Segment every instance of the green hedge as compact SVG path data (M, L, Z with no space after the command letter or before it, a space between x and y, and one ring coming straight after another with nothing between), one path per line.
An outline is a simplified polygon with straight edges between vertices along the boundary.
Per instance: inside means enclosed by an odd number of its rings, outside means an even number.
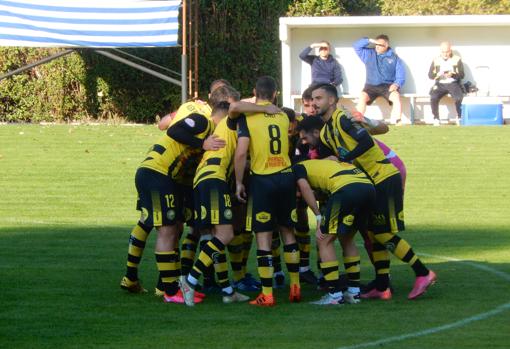
M200 0L199 53L199 97L206 98L210 81L220 78L228 79L245 96L250 96L256 79L260 75L270 75L279 80L281 76L280 59L279 18L286 15L297 16L352 14L420 14L467 13L485 14L492 13L510 13L509 1L481 0L433 0L416 5L412 0L303 0ZM22 122L118 119L139 122L153 122L155 117L179 106L181 88L99 55L88 49L80 49L74 53L10 78L0 81L0 121ZM59 49L0 48L0 74L10 71L59 51ZM180 48L131 49L126 51L173 70L180 72Z

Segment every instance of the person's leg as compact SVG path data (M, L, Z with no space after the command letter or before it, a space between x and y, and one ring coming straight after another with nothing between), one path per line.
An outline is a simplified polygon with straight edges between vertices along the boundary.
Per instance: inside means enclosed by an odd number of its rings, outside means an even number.
M463 99L463 92L461 87L459 83L450 83L452 84L448 84L448 90L455 102L457 117L459 120L461 117L461 107Z
M391 92L388 98L392 103L391 119L392 123L393 123L397 124L401 122L402 108L400 94L398 91L395 91Z
M339 279L339 263L335 251L334 243L337 237L333 234L327 234L323 240L317 240L317 245L319 249L320 261L321 259L320 265L322 273L324 277L328 293L317 301L312 302L312 304L323 305L329 305L342 304L344 303L342 291Z
M363 114L365 113L367 104L370 100L370 98L368 94L364 91L361 92L361 93L356 107L357 111Z
M439 103L440 99L448 93L443 87L442 84L437 84L432 87L432 88L430 92L430 100L432 113L434 117L434 119L439 121L440 117L439 116Z
M142 293L146 292L138 280L138 269L148 236L152 229L152 226L147 226L139 220L137 224L133 229L130 235L128 248L127 267L125 276L121 282L121 287L132 293Z
M283 226L280 226L280 230L282 237L284 245L284 258L289 276L290 281L289 284L290 290L290 294L289 298L291 302L299 302L301 298L300 289L299 264L300 261L298 244L297 244L294 232L294 229Z
M348 283L348 288L346 293L349 297L348 301L351 303L358 303L360 294L360 255L353 238L356 233L349 233L340 237L340 243L342 247L343 253L343 257L344 267L347 275Z
M178 283L179 276L181 275L181 269L180 260L178 252L178 232L177 225L173 225L171 226L161 226L156 228L158 232L155 249L156 262L165 293L165 299L174 296L177 292L179 288Z
M273 290L272 286L274 270L272 263L272 255L271 251L272 235L273 234L270 230L269 232L256 232L257 254L257 269L262 285L262 293L254 300L249 303L253 305L270 306L274 305Z

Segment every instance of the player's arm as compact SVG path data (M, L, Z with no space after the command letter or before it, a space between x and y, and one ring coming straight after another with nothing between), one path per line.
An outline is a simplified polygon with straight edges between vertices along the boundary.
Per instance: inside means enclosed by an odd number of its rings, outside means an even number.
M236 195L237 199L241 202L246 202L246 193L245 188L243 182L247 159L250 141L250 136L245 117L241 117L243 118L238 119L237 129L238 135L238 140L234 157L234 170L236 182Z
M343 155L339 156L339 160L346 162L350 162L363 154L374 145L374 142L370 135L368 131L360 125L353 122L346 117L342 117L340 120L340 127L354 139L358 143L354 149Z
M229 117L234 119L240 117L241 114L248 113L257 113L276 114L282 112L278 107L272 104L264 105L260 105L253 103L239 101L230 104L229 111Z
M298 164L293 167L293 172L295 176L297 185L301 193L302 197L307 204L315 215L317 223L317 239L323 239L324 237L320 229L322 219L316 199L312 189L307 179L306 169L302 165Z
M177 114L174 112L167 114L162 118L161 119L158 124L158 128L162 131L163 131L167 130L170 126L174 117Z
M347 113L348 118L350 118L353 122L357 122L367 129L371 135L378 135L388 133L389 129L388 125L383 121L373 120L356 111L351 113Z
M225 146L225 141L216 137L218 135L212 135L203 140L195 136L204 132L208 126L208 121L206 117L200 114L194 113L174 124L167 130L167 135L176 141L180 143L188 145L194 148L202 148L205 150L217 150Z

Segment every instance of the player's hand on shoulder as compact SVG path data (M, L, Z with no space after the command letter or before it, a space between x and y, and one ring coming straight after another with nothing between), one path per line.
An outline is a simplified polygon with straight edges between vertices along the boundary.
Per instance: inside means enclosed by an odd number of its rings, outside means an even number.
M226 143L224 139L219 138L218 135L213 134L206 138L203 143L203 149L207 151L208 150L218 150L224 147L225 147Z

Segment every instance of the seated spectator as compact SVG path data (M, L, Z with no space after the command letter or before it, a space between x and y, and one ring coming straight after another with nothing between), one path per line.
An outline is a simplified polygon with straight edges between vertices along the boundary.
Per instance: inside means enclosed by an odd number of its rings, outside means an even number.
M428 73L429 78L435 81L435 83L430 91L432 112L434 116L434 125L438 126L440 122L439 119L439 102L441 98L448 94L451 95L455 102L458 121L461 117L461 106L463 98L463 93L461 85L461 81L464 76L464 71L463 64L460 57L452 54L451 44L448 42L442 42L440 45L440 55L433 60Z
M405 82L405 69L403 63L390 46L388 36L382 34L373 39L365 37L355 42L353 46L356 53L365 65L366 71L366 82L358 103L357 110L364 115L366 109L366 105L370 105L377 97L382 96L392 105L391 122L400 125L402 110L399 91Z
M312 76L312 80L311 84L322 84L327 83L337 87L343 82L342 74L342 70L338 62L330 53L330 44L326 41L322 41L318 43L313 43L302 51L299 56L301 60L311 65ZM319 56L314 55L310 55L313 48L319 48Z

